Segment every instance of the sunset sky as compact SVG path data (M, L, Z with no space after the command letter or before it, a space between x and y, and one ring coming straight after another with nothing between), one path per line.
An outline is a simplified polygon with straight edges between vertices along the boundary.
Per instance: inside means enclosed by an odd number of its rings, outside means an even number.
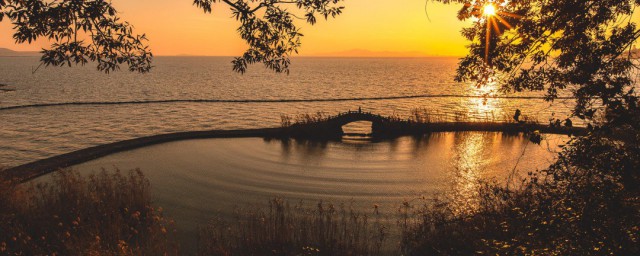
M456 15L459 5L445 5L425 0L407 0L395 2L379 0L347 0L344 4L345 8L344 13L336 18L328 21L321 20L318 24L312 26L301 20L298 24L302 29L303 37L300 55L309 56L464 56L467 52L465 45L469 43L460 35L460 30L470 23L457 20ZM122 18L133 24L137 33L146 33L153 53L157 55L182 55L235 56L241 54L247 47L236 32L238 24L231 16L231 12L226 4L215 4L213 14L206 14L192 4L193 0L113 0L113 4L119 11ZM12 25L6 21L0 23L0 47L16 50L37 50L50 44L44 40L30 45L26 44L16 45L10 35L13 34ZM632 19L640 21L640 11Z
M342 15L328 21L323 20L313 26L300 21L303 35L300 55L365 56L369 55L414 56L463 56L466 52L465 46L467 43L460 34L460 30L466 23L456 20L457 5L450 6L429 2L426 8L430 22L425 11L425 0L401 1L401 4L390 4L390 1L374 0L349 0L344 3L346 8ZM182 55L232 56L241 54L247 47L236 32L238 24L231 16L228 6L218 3L212 14L205 14L192 4L192 0L113 0L113 4L119 11L122 18L133 24L137 33L146 33L150 39L149 44L155 55ZM9 48L15 50L38 50L49 45L45 40L32 44L15 45L10 35L13 33L10 22L0 22L0 48Z

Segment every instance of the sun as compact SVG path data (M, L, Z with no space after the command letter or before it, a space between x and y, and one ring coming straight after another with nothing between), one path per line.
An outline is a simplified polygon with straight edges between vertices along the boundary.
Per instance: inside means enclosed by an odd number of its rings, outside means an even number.
M486 4L488 5L484 6L483 14L486 16L495 16L496 14L496 9L494 5L492 4Z
M476 5L473 13L477 19L477 22L486 23L482 25L486 26L486 38L485 61L491 65L491 62L489 58L491 39L502 35L505 31L513 28L509 21L512 20L521 18L523 16L507 11L510 7L510 0L486 0L488 1L481 2Z

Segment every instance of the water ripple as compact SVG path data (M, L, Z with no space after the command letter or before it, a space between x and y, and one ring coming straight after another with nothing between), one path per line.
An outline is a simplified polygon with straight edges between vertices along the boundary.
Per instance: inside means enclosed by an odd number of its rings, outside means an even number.
M301 99L213 99L178 99L158 100L136 101L94 101L63 102L34 104L9 106L5 107L0 107L0 111L9 110L31 108L67 106L90 105L117 105L140 104L154 104L177 103L285 103L308 102L334 102L357 101L375 101L401 99L426 98L469 98L492 99L531 99L544 100L546 97L534 96L493 96L471 95L443 94L432 95L430 94L422 95L387 96L379 97L364 97L342 98ZM560 97L557 99L573 99L573 97Z

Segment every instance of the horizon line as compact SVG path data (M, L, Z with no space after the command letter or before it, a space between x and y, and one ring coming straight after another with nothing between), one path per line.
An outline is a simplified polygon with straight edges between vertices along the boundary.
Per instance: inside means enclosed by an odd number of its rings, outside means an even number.
M326 54L322 53L314 54L292 55L289 57L294 58L300 57L307 58L460 58L465 56L463 55L433 55L421 54L411 55L412 54L402 55L408 52L392 52L386 51L380 52L365 50L364 51L372 54L356 55L333 53L328 53ZM179 54L154 54L155 57L237 57L241 55L227 54L216 55L204 54L191 54L181 53ZM23 53L29 55L8 55L4 56L0 55L0 57L35 57L35 54L40 53L40 50L22 51L4 47L0 47L0 49L5 49L18 54ZM375 54L377 53L388 53L386 54ZM393 53L397 53L399 55L394 55Z
M462 55L428 55L406 56L401 55L397 56L378 56L364 55L360 56L354 55L292 55L291 58L301 57L308 58L458 58L465 57ZM186 54L154 54L154 57L237 57L241 55L208 55Z

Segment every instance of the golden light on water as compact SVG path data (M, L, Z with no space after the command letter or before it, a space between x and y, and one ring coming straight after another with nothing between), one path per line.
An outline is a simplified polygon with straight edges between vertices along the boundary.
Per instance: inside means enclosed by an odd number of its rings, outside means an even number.
M496 121L503 116L503 110L501 106L501 99L495 98L497 94L498 86L494 79L489 79L490 81L478 87L476 84L468 84L468 90L472 92L473 97L461 99L461 104L468 106L467 114L473 119L485 121Z
M457 154L453 161L456 169L453 179L454 181L454 186L453 190L455 207L452 210L457 214L461 214L465 212L470 212L476 210L479 205L477 194L482 169L488 159L483 156L486 144L485 139L485 135L478 133L477 134L457 135L455 150Z

